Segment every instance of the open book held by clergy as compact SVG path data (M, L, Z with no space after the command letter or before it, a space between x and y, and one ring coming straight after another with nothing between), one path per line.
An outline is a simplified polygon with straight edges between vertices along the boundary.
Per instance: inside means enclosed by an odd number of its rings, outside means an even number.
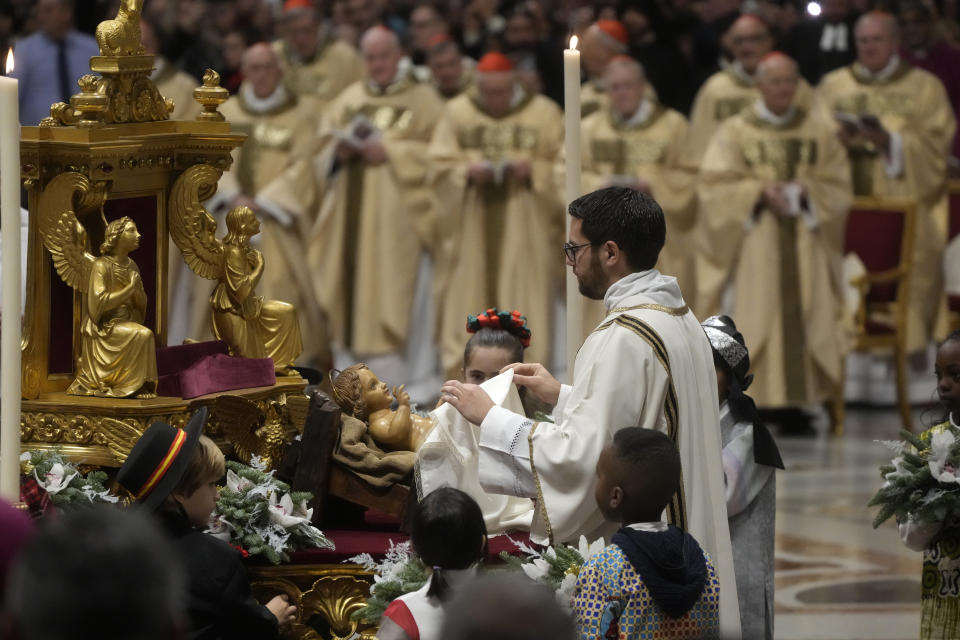
M338 130L334 131L334 136L339 140L349 145L358 150L362 147L364 142L380 139L381 135L380 130L362 113L358 113L350 122L346 129Z

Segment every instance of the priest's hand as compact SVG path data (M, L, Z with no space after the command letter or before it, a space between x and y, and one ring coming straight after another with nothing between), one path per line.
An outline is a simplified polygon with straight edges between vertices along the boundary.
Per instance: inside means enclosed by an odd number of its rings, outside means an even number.
M358 156L358 149L351 144L345 141L339 141L335 149L335 158L338 164L347 164L353 161Z
M559 399L561 385L544 366L538 363L513 363L501 369L500 373L513 370L515 384L526 387L539 399L543 402L552 405L556 405Z
M441 389L441 396L459 412L469 422L476 425L480 425L488 413L495 405L488 394L477 385L464 383L454 380L445 382Z
M493 182L494 178L494 173L492 167L489 162L481 162L470 165L467 171L468 182L473 185L484 186Z
M532 169L529 162L521 160L522 161L513 161L508 164L507 169L507 173L510 178L519 184L528 185L531 181Z
M387 161L387 154L386 149L382 142L378 140L367 140L363 142L360 151L364 160L369 165L380 165Z
M790 206L782 187L779 183L770 183L765 186L761 195L761 201L770 211L777 215L785 215L789 212Z
M883 153L889 155L891 138L889 133L876 117L868 117L866 116L862 118L862 124L861 134L863 138L870 142L879 150Z

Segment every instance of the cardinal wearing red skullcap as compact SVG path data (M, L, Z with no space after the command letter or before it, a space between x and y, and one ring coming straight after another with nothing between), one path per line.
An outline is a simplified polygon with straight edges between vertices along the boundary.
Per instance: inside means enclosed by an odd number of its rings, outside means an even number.
M558 285L562 264L555 259L556 246L562 243L563 208L552 170L563 140L563 115L551 99L526 91L518 81L510 58L499 52L488 52L476 63L474 88L448 102L428 150L435 166L442 235L451 239L435 257L443 288L439 293L440 340L442 364L448 375L458 375L463 350L462 319L479 307L524 308L533 333L550 336L552 295ZM529 359L547 358L547 341L532 344Z
M615 20L601 19L589 26L582 35L579 45L582 63L587 79L581 90L581 117L585 118L594 112L607 106L603 76L607 66L616 56L628 54L628 34L623 24Z
M722 122L756 100L759 95L754 87L756 69L761 59L773 50L774 43L770 28L764 19L757 15L748 13L740 16L729 29L728 35L734 59L730 65L712 75L703 85L697 95L690 116L690 130L689 143L682 159L683 165L695 172L712 137ZM812 89L806 81L801 79L797 95L800 105L809 110L813 101Z

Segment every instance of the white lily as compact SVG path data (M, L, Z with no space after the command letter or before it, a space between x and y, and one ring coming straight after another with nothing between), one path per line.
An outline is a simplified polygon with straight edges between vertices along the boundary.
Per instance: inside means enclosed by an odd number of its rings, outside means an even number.
M56 463L51 467L50 471L45 474L45 477L42 481L37 475L36 469L34 469L34 476L38 483L50 494L56 494L66 488L78 472L74 471L68 475L68 472L62 464Z
M248 491L255 486L253 482L245 478L240 476L231 470L228 470L226 474L226 485L229 490L236 492L243 492Z
M292 499L289 494L285 494L278 500L276 491L270 495L269 509L269 513L271 521L287 529L294 527L300 524L309 524L309 520L301 516L295 515L294 505Z
M934 434L931 439L930 453L928 464L931 475L940 483L960 483L955 467L947 461L951 448L954 444L956 439L952 431L946 430ZM895 460L893 465L897 466Z

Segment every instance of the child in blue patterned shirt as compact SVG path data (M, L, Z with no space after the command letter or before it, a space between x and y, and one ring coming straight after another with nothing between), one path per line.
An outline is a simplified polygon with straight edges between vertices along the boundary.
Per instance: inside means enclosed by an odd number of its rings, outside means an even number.
M622 526L605 549L587 560L579 572L573 603L580 640L625 640L719 638L719 583L711 560L692 536L661 520L662 513L681 484L681 467L678 449L669 436L657 431L630 426L617 432L612 443L605 448L597 463L596 501L606 519L622 522Z

